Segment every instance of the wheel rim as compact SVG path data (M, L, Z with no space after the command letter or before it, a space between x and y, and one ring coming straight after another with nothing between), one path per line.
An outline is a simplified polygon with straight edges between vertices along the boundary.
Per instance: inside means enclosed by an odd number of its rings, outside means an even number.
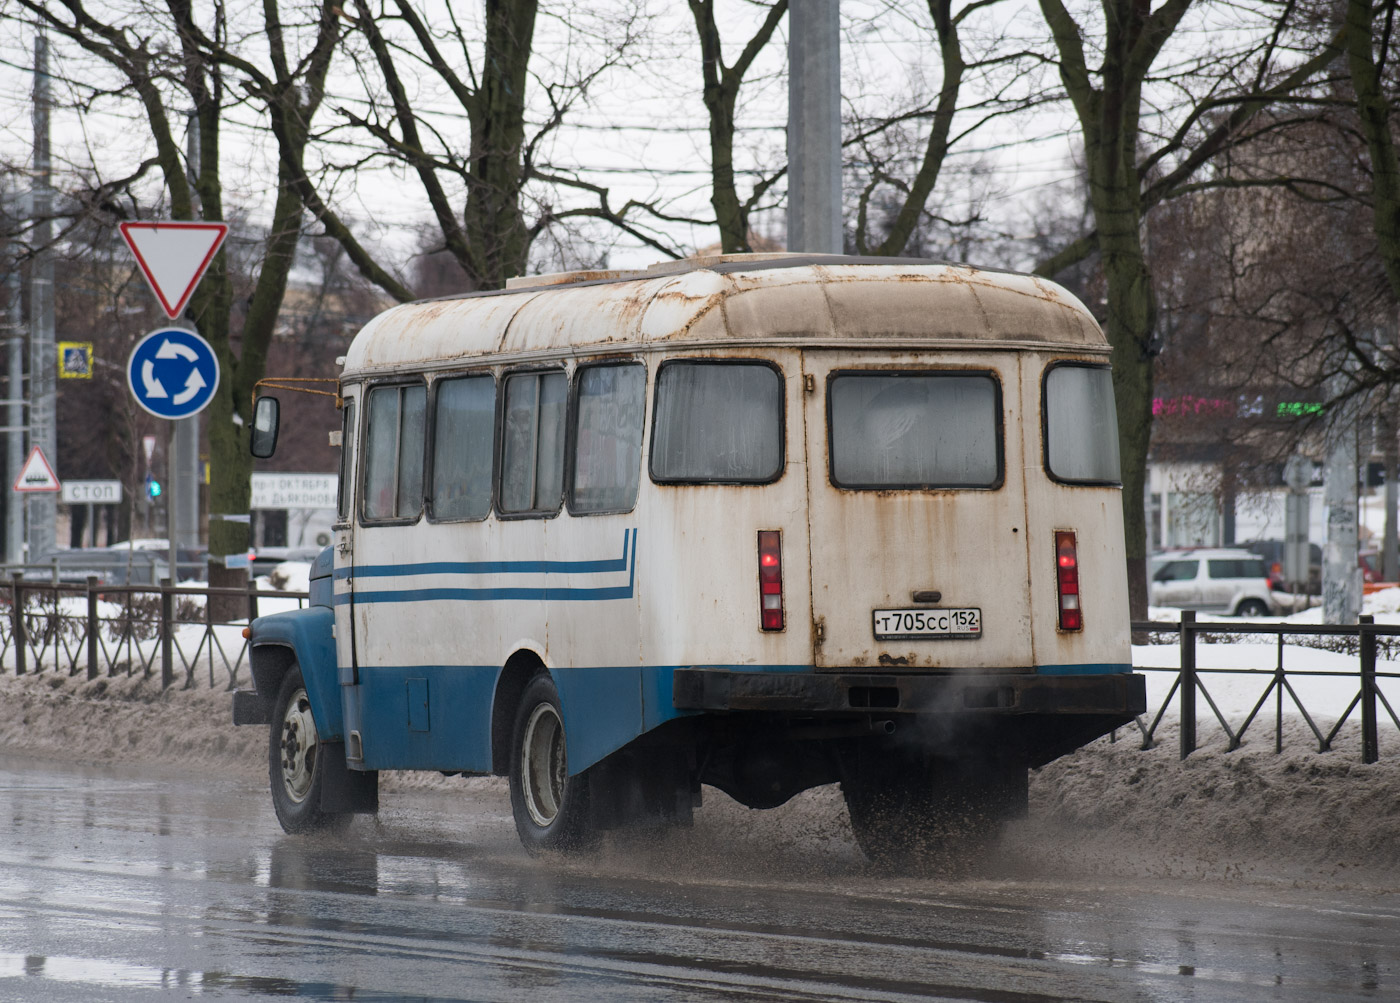
M318 736L306 691L299 688L293 693L284 713L281 727L280 758L284 791L293 802L302 803L309 794L313 783L318 745Z
M555 708L546 702L534 708L527 722L522 741L522 785L525 805L532 821L540 827L548 827L558 817L566 776L566 762L562 723Z

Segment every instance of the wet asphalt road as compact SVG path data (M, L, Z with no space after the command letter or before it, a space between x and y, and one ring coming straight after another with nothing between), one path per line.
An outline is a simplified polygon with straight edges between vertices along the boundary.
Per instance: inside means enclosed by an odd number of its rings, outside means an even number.
M298 998L340 1000L874 1000L943 999L1028 1003L1050 1000L1328 1000L1400 998L1400 896L1355 890L1300 890L1266 882L1214 884L985 875L955 879L904 879L875 874L854 858L795 843L746 868L720 848L701 852L687 839L618 848L590 864L530 861L516 845L503 797L437 792L386 793L380 821L360 820L342 837L290 838L280 833L262 788L254 780L88 769L0 757L0 1001Z

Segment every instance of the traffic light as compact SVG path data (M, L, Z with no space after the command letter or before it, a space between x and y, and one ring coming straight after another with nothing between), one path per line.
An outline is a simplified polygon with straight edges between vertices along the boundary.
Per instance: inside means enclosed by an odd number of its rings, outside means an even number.
M152 475L147 475L145 482L145 488L148 499L154 500L160 496L162 492L162 485Z

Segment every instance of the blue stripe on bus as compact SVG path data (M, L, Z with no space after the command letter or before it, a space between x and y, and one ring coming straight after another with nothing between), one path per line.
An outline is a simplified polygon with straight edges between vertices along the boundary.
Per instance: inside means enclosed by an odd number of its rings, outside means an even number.
M453 588L448 587L398 590L354 591L336 594L333 598L334 605L339 606L354 603L393 603L454 600L459 601L500 601L504 600L551 601L604 601L632 598L634 594L636 562L635 531L630 531L633 538L628 584L624 586L582 588L565 586L545 587ZM624 562L628 551L625 530Z
M540 561L427 562L414 564L358 565L333 569L333 577L338 580L366 577L404 577L443 574L487 575L492 574L600 573L621 571L629 569L629 555L635 565L635 544L637 529L624 530L624 544L622 556L616 559L568 561Z
M1114 673L1129 673L1133 671L1132 663L1069 663L1034 666L1033 670L1043 675L1109 674Z
M335 605L378 603L398 603L451 600L462 601L533 600L572 601L601 601L632 598L633 594L633 583L624 586L597 588L574 588L568 587L546 588L519 587L505 588L440 588L374 591L359 591L337 594L334 598Z

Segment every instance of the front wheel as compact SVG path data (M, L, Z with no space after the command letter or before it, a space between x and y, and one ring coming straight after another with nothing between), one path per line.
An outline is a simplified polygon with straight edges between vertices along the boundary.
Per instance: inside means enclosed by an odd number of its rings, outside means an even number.
M299 666L293 665L283 679L276 702L269 735L269 776L275 814L286 833L300 833L326 828L340 828L349 822L349 814L326 812L320 807L325 768L322 747Z
M567 775L567 745L557 689L547 673L533 678L524 690L516 715L512 740L509 778L513 816L521 843L531 856L548 851L573 851L587 848L597 837L590 823L587 779L582 775Z

